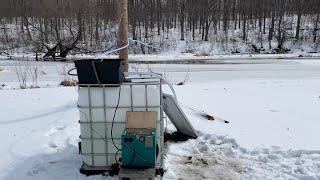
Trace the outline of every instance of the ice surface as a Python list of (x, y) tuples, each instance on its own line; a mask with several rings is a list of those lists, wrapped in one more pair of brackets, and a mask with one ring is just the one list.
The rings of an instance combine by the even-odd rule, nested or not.
[[(165, 166), (167, 170), (164, 179), (197, 179), (201, 178), (214, 179), (320, 179), (320, 143), (319, 138), (320, 117), (319, 113), (320, 105), (320, 60), (269, 60), (263, 59), (264, 63), (257, 63), (246, 60), (229, 60), (219, 64), (186, 65), (162, 64), (147, 65), (131, 64), (131, 70), (163, 72), (165, 76), (173, 85), (186, 79), (185, 85), (175, 87), (179, 101), (183, 106), (188, 118), (200, 135), (199, 139), (176, 143), (169, 143)], [(0, 134), (2, 142), (0, 150), (1, 155), (0, 164), (0, 179), (104, 179), (112, 177), (94, 176), (89, 178), (80, 174), (78, 170), (81, 165), (81, 157), (77, 151), (77, 143), (80, 132), (78, 123), (79, 117), (77, 109), (77, 87), (68, 88), (58, 87), (60, 80), (57, 70), (66, 65), (65, 63), (41, 63), (46, 74), (40, 77), (39, 83), (48, 88), (17, 90), (18, 84), (13, 69), (15, 63), (11, 61), (0, 61), (0, 66), (6, 71), (0, 71), (0, 84), (7, 84), (6, 88), (0, 89)], [(210, 121), (203, 119), (200, 113), (192, 110), (188, 107), (199, 109), (222, 119), (228, 120), (231, 124), (225, 124), (220, 121)], [(168, 124), (168, 130), (173, 130), (172, 125)], [(170, 92), (169, 88), (164, 87), (165, 92)]]

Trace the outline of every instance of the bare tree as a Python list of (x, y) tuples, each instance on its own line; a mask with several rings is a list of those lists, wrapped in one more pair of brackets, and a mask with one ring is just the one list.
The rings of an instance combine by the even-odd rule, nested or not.
[(26, 89), (27, 87), (27, 83), (28, 77), (30, 70), (30, 61), (26, 60), (20, 60), (22, 61), (17, 61), (14, 67), (14, 70), (17, 76), (19, 84), (21, 89)]
[[(127, 44), (126, 40), (128, 36), (141, 41), (150, 42), (156, 39), (161, 46), (174, 47), (177, 40), (194, 41), (202, 40), (225, 46), (227, 51), (228, 41), (250, 46), (256, 42), (260, 45), (254, 45), (258, 50), (268, 43), (270, 49), (279, 48), (270, 46), (277, 41), (283, 49), (286, 44), (280, 42), (293, 41), (299, 46), (300, 42), (314, 44), (316, 48), (319, 40), (319, 28), (320, 0), (314, 0), (183, 0), (81, 0), (56, 1), (48, 0), (0, 0), (0, 48), (8, 52), (13, 48), (22, 48), (26, 51), (33, 51), (45, 53), (47, 57), (54, 59), (58, 57), (64, 57), (72, 52), (89, 53), (115, 48), (116, 44), (121, 47)], [(139, 46), (131, 46), (134, 53), (147, 53), (146, 49)], [(124, 49), (120, 58), (127, 59), (128, 49)], [(118, 35), (115, 27), (118, 21), (125, 25), (119, 28)], [(285, 28), (286, 33), (283, 33), (283, 23), (291, 23), (290, 27)], [(121, 18), (117, 18), (117, 5), (125, 8), (118, 11)], [(123, 33), (130, 24), (130, 32)], [(114, 37), (127, 37), (120, 41)], [(129, 22), (125, 19), (129, 15)]]

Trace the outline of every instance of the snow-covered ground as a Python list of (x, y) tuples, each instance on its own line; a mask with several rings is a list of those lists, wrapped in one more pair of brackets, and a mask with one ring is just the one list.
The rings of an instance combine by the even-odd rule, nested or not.
[[(285, 54), (252, 54), (248, 53), (238, 54), (212, 54), (204, 55), (191, 53), (187, 53), (178, 51), (173, 51), (169, 53), (168, 52), (164, 52), (157, 54), (150, 54), (146, 55), (142, 54), (130, 54), (130, 61), (157, 61), (180, 60), (241, 60), (259, 60), (282, 59), (290, 59), (288, 60), (297, 59), (319, 59), (320, 53), (315, 53), (301, 52), (299, 51), (291, 53)], [(0, 60), (20, 59), (31, 60), (29, 59), (36, 60), (36, 53), (13, 53), (9, 55), (11, 56), (0, 54)], [(106, 56), (100, 53), (95, 54), (72, 54), (67, 56), (67, 59), (71, 60), (75, 59), (94, 58), (101, 58), (105, 57), (110, 58), (117, 58), (117, 55), (108, 55)], [(45, 54), (38, 54), (39, 59)]]
[[(184, 86), (175, 86), (179, 100), (191, 122), (200, 135), (198, 139), (175, 143), (169, 143), (165, 163), (166, 173), (163, 179), (320, 179), (320, 143), (319, 139), (320, 117), (320, 60), (270, 60), (262, 59), (265, 63), (257, 63), (234, 59), (224, 63), (191, 65), (181, 64), (154, 64), (150, 65), (132, 64), (130, 69), (142, 71), (150, 69), (156, 72), (162, 72), (171, 83), (177, 83), (187, 79)], [(60, 72), (63, 67), (72, 67), (72, 64), (60, 63), (37, 63), (43, 72), (39, 78), (39, 85), (44, 88), (23, 90), (15, 89), (18, 85), (14, 70), (17, 63), (12, 61), (0, 61), (0, 82), (2, 90), (0, 90), (0, 134), (2, 138), (0, 166), (0, 179), (107, 179), (103, 176), (97, 176), (87, 177), (80, 174), (78, 170), (81, 165), (81, 158), (77, 153), (77, 145), (79, 133), (77, 102), (77, 87), (66, 88), (57, 86), (63, 77)], [(221, 119), (229, 120), (230, 124), (225, 124), (220, 121), (208, 121), (191, 109), (200, 109)], [(167, 129), (174, 130), (173, 126), (169, 124)]]

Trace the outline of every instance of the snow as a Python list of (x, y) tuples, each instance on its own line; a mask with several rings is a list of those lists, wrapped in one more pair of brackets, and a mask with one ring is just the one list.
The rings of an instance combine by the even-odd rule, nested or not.
[[(142, 71), (151, 70), (157, 72), (162, 72), (169, 81), (174, 84), (187, 79), (185, 85), (175, 87), (179, 101), (194, 127), (199, 133), (198, 139), (175, 143), (168, 143), (165, 164), (166, 171), (164, 179), (195, 179), (199, 178), (216, 179), (320, 179), (320, 143), (318, 139), (320, 123), (319, 119), (320, 99), (320, 61), (315, 59), (275, 60), (262, 59), (256, 61), (235, 59), (220, 59), (218, 64), (131, 64), (131, 69)], [(0, 160), (0, 179), (104, 179), (113, 177), (97, 176), (87, 177), (79, 173), (79, 168), (82, 164), (81, 157), (78, 153), (77, 145), (79, 133), (77, 102), (77, 87), (57, 87), (62, 78), (58, 70), (66, 66), (72, 68), (72, 64), (63, 63), (39, 62), (38, 64), (46, 74), (39, 77), (39, 84), (43, 88), (19, 90), (14, 71), (15, 61), (0, 61), (0, 84), (7, 84), (6, 88), (0, 89), (0, 109), (1, 113), (0, 124), (0, 134), (2, 141), (0, 152), (2, 156)], [(190, 109), (200, 109), (221, 119), (229, 120), (230, 124), (225, 124), (220, 121), (209, 121), (202, 118), (199, 113)], [(168, 124), (168, 131), (174, 130), (172, 124)], [(169, 88), (165, 87), (165, 91), (169, 92)]]
[[(265, 145), (269, 146), (276, 145), (286, 149), (295, 148), (320, 149), (320, 143), (317, 138), (319, 131), (319, 127), (315, 125), (318, 118), (318, 114), (320, 107), (320, 102), (319, 95), (320, 85), (318, 80), (305, 80), (242, 80), (241, 81), (233, 80), (230, 82), (219, 82), (212, 84), (200, 83), (195, 87), (191, 85), (185, 85), (182, 89), (177, 87), (177, 94), (183, 99), (183, 103), (188, 106), (197, 106), (197, 109), (202, 109), (217, 116), (232, 122), (226, 126), (222, 124), (217, 125), (215, 124), (208, 126), (207, 122), (199, 121), (193, 121), (194, 126), (202, 132), (219, 134), (220, 135), (228, 135), (236, 138), (241, 145), (247, 147), (252, 147)], [(186, 98), (192, 91), (197, 92), (196, 99)], [(198, 119), (196, 114), (189, 112), (191, 118)]]
[[(184, 41), (178, 41), (176, 49), (165, 52), (161, 52), (158, 54), (130, 54), (130, 61), (157, 61), (180, 60), (241, 60), (258, 60), (281, 59), (286, 59), (290, 60), (295, 59), (319, 59), (320, 53), (311, 53), (300, 51), (295, 51), (291, 53), (285, 54), (252, 54), (247, 52), (243, 53), (235, 54), (224, 54), (219, 51), (224, 51), (215, 46), (212, 53), (207, 49), (214, 45), (210, 44), (212, 43), (198, 42), (199, 43), (193, 42), (197, 45), (189, 44)], [(35, 60), (36, 58), (35, 53), (13, 53), (9, 56), (5, 55), (0, 55), (0, 60)], [(117, 55), (110, 55), (102, 56), (100, 52), (95, 54), (71, 54), (67, 56), (68, 60), (80, 59), (105, 58), (117, 58)], [(196, 46), (199, 51), (195, 52), (185, 52), (183, 49), (187, 46), (192, 46)], [(37, 57), (42, 57), (44, 54), (39, 53)]]
[(277, 147), (265, 148), (258, 148), (254, 150), (249, 150), (242, 147), (237, 144), (234, 139), (220, 136), (201, 134), (200, 138), (183, 143), (169, 145), (169, 151), (167, 155), (166, 167), (171, 170), (165, 174), (165, 179), (174, 179), (178, 177), (182, 179), (196, 178), (207, 179), (319, 179), (320, 157), (319, 152), (310, 153), (302, 151), (284, 151)]
[[(190, 53), (181, 53), (176, 51), (168, 52), (170, 53), (165, 53), (154, 55), (151, 54), (149, 55), (130, 54), (130, 61), (134, 62), (135, 61), (152, 61), (185, 60), (236, 60), (234, 61), (243, 60), (263, 60), (282, 59), (286, 59), (290, 60), (295, 59), (308, 59), (306, 60), (315, 59), (319, 59), (320, 55), (320, 53), (305, 53), (299, 52), (287, 54), (245, 54), (225, 55), (209, 54), (204, 56), (200, 53), (195, 55), (196, 54)], [(89, 55), (85, 55), (81, 54), (79, 55), (70, 55), (66, 58), (69, 59), (89, 59), (98, 57), (101, 58), (101, 56)], [(105, 56), (105, 58), (117, 58), (117, 55), (107, 55), (109, 56)], [(179, 42), (179, 46), (183, 46), (184, 42), (180, 43)], [(22, 55), (18, 56), (16, 57), (18, 58), (22, 56)], [(205, 50), (205, 47), (201, 47), (204, 48)]]
[[(0, 161), (0, 179), (40, 179), (89, 179), (78, 172), (82, 162), (81, 158), (78, 154), (78, 150), (77, 143), (80, 132), (78, 123), (79, 115), (77, 109), (77, 88), (59, 88), (44, 88), (28, 90), (4, 90), (0, 91), (1, 103), (0, 102), (1, 115), (0, 126), (2, 143), (0, 151), (3, 155)], [(88, 178), (91, 179), (103, 179), (101, 176)], [(15, 103), (19, 101), (19, 106)]]
[[(73, 67), (73, 64), (69, 63), (42, 62), (26, 61), (23, 62), (3, 60), (5, 61), (0, 61), (0, 68), (3, 68), (4, 70), (0, 72), (1, 73), (0, 78), (0, 85), (4, 84), (5, 86), (6, 84), (5, 89), (15, 88), (19, 87), (17, 84), (18, 81), (15, 68), (20, 66), (27, 67), (31, 70), (33, 66), (34, 67), (38, 68), (38, 86), (43, 87), (56, 87), (62, 80), (67, 79), (74, 79), (74, 78), (66, 75), (67, 71)], [(28, 86), (31, 86), (32, 80), (32, 79), (29, 75), (28, 78)]]

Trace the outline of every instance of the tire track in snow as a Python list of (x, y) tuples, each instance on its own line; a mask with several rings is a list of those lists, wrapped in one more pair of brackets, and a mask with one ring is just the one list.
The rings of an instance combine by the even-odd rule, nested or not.
[(72, 102), (67, 103), (64, 105), (56, 108), (51, 111), (49, 111), (37, 114), (32, 116), (21, 118), (16, 119), (14, 120), (0, 121), (0, 125), (5, 125), (17, 123), (22, 122), (36, 120), (36, 119), (45, 117), (55, 113), (64, 112), (70, 110), (75, 107), (76, 107), (77, 102), (76, 101), (72, 101)]

